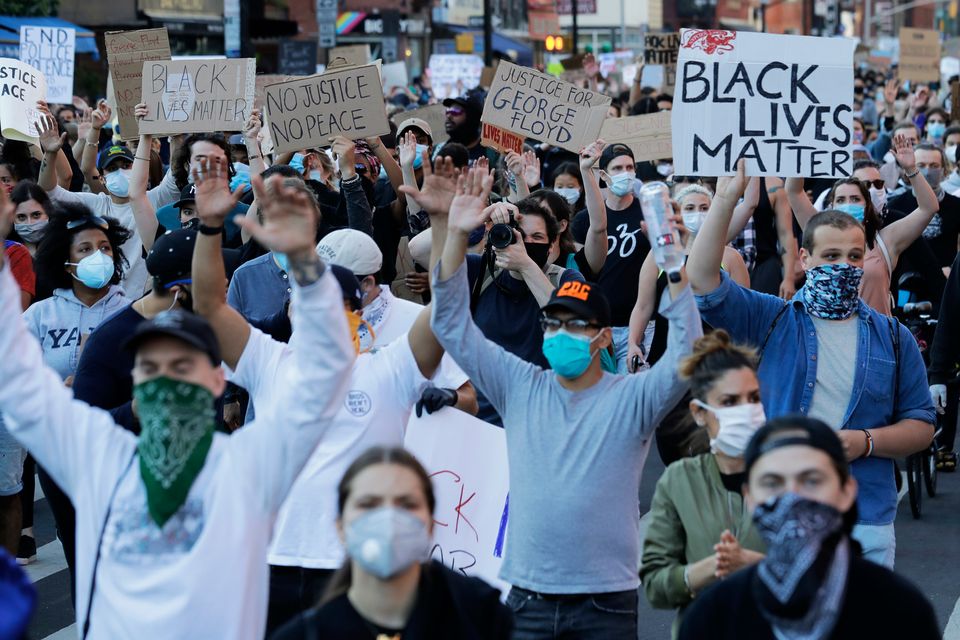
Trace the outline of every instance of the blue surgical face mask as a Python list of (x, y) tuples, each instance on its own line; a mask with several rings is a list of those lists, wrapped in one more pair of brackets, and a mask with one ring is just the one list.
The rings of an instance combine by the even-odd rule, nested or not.
[(612, 356), (609, 349), (601, 349), (600, 352), (601, 369), (606, 372), (613, 374), (617, 374), (618, 370), (616, 362), (613, 355)]
[(250, 181), (250, 169), (248, 165), (241, 163), (233, 163), (233, 165), (235, 172), (230, 181), (229, 187), (231, 191), (236, 190), (240, 185), (244, 185), (249, 189)]
[(838, 211), (845, 213), (851, 216), (859, 222), (863, 223), (865, 212), (865, 207), (863, 204), (851, 203), (845, 203), (834, 206), (834, 208)]
[(388, 179), (388, 175), (384, 165), (381, 165), (381, 167), (378, 176), (378, 180), (384, 180)]
[(322, 173), (320, 170), (311, 170), (309, 173), (309, 179), (313, 181), (319, 182), (323, 182)]
[(295, 169), (299, 174), (302, 174), (304, 170), (304, 158), (303, 154), (296, 153), (290, 161), (289, 164), (290, 167)]
[(636, 179), (636, 177), (631, 173), (625, 172), (610, 177), (609, 185), (610, 191), (618, 197), (622, 197), (632, 192)]
[(413, 168), (418, 169), (422, 168), (423, 164), (423, 153), (428, 150), (428, 145), (416, 144), (415, 159), (414, 157)]
[(927, 129), (928, 137), (935, 139), (940, 139), (944, 136), (946, 129), (946, 124), (939, 122), (932, 122), (927, 124)]
[(581, 194), (580, 189), (573, 187), (566, 188), (562, 187), (554, 189), (555, 192), (566, 200), (570, 205), (574, 205), (579, 201)]
[(101, 289), (109, 284), (115, 273), (115, 265), (112, 257), (101, 251), (96, 252), (84, 258), (78, 263), (65, 263), (76, 267), (76, 273), (73, 277), (89, 288), (96, 290)]
[(276, 252), (271, 251), (272, 255), (277, 263), (284, 272), (289, 272), (289, 258), (284, 253)]
[(572, 334), (563, 329), (544, 335), (542, 350), (550, 366), (559, 376), (569, 379), (579, 378), (586, 371), (593, 359), (590, 347), (593, 341), (599, 337), (599, 333), (592, 339), (586, 336)]
[(113, 195), (119, 197), (128, 197), (129, 193), (129, 177), (132, 172), (130, 169), (120, 169), (106, 174), (105, 179), (105, 184), (108, 191)]
[(379, 507), (357, 517), (345, 527), (345, 537), (346, 547), (351, 559), (365, 571), (383, 580), (394, 577), (417, 563), (425, 562), (429, 558), (430, 538), (426, 524), (419, 518), (404, 509), (393, 507)]

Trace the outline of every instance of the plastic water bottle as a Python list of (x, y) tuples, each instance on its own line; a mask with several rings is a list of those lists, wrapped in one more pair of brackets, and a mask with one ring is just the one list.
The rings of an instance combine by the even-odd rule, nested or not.
[(642, 188), (640, 194), (640, 202), (656, 264), (667, 273), (670, 282), (679, 282), (681, 278), (681, 270), (684, 264), (684, 251), (679, 236), (672, 218), (674, 211), (670, 201), (670, 192), (668, 186), (662, 182), (647, 182)]

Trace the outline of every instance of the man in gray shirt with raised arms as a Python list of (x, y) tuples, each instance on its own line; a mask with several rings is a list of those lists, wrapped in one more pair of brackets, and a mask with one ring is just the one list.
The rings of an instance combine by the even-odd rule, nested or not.
[(431, 324), (438, 339), (503, 418), (510, 470), (510, 519), (501, 577), (513, 586), (506, 602), (515, 613), (515, 638), (635, 638), (637, 615), (639, 513), (637, 496), (641, 472), (655, 427), (666, 412), (680, 400), (686, 388), (677, 373), (677, 361), (688, 354), (703, 329), (686, 279), (670, 284), (670, 296), (665, 296), (659, 313), (670, 320), (669, 345), (664, 357), (648, 372), (627, 376), (610, 375), (601, 370), (599, 352), (612, 344), (609, 302), (595, 285), (571, 281), (555, 291), (543, 311), (544, 353), (553, 370), (545, 370), (513, 355), (485, 338), (471, 318), (465, 261), (468, 233), (487, 222), (494, 207), (486, 206), (493, 178), (473, 169), (461, 176), (447, 217), (426, 205), (433, 230), (433, 251), (443, 253), (433, 277), (434, 306)]

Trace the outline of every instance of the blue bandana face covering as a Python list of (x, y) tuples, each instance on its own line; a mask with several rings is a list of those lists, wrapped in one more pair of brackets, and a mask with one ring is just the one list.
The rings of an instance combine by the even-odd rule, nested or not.
[(844, 263), (829, 263), (816, 266), (806, 271), (806, 283), (803, 288), (806, 307), (810, 314), (819, 318), (837, 320), (849, 318), (856, 310), (859, 297), (859, 288), (864, 269)]

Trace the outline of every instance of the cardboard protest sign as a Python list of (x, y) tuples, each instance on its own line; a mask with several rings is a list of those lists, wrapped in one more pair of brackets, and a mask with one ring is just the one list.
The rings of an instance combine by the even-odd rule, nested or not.
[(670, 33), (646, 33), (644, 40), (644, 64), (650, 66), (656, 66), (662, 69), (662, 80), (657, 84), (648, 86), (659, 86), (664, 92), (671, 93), (675, 91), (677, 63), (679, 52), (680, 33), (675, 32)]
[(382, 83), (385, 92), (388, 93), (396, 87), (406, 87), (408, 84), (408, 76), (406, 63), (402, 61), (385, 64), (381, 67)]
[(50, 103), (70, 104), (73, 96), (75, 48), (76, 31), (72, 28), (21, 25), (20, 30), (20, 60), (38, 70), (47, 80), (47, 93), (44, 99)]
[(505, 593), (508, 587), (499, 577), (505, 544), (509, 510), (509, 472), (504, 431), (458, 410), (447, 408), (419, 419), (411, 415), (403, 445), (416, 456), (431, 476), (436, 498), (434, 518), (432, 558), (465, 575), (478, 577), (499, 588)]
[(366, 44), (361, 45), (347, 45), (335, 47), (329, 51), (328, 60), (328, 66), (335, 62), (342, 64), (353, 66), (361, 66), (370, 63), (370, 47)]
[(481, 121), (525, 138), (530, 137), (577, 153), (585, 145), (596, 140), (611, 101), (610, 97), (579, 87), (538, 71), (501, 61), (497, 69), (493, 85), (487, 95)]
[(484, 67), (482, 58), (471, 54), (434, 54), (430, 56), (428, 69), (434, 96), (439, 100), (463, 95), (469, 90), (479, 86)]
[(433, 144), (438, 144), (446, 141), (450, 138), (445, 129), (446, 117), (445, 113), (446, 109), (442, 104), (437, 104), (413, 110), (401, 112), (397, 114), (393, 117), (393, 121), (399, 126), (404, 121), (411, 118), (418, 118), (424, 120), (431, 127)]
[(899, 78), (921, 83), (936, 82), (940, 80), (940, 61), (941, 55), (939, 34), (937, 30), (902, 27), (899, 33), (900, 54), (899, 63)]
[(599, 137), (609, 143), (614, 142), (627, 145), (633, 151), (635, 162), (672, 158), (671, 111), (664, 111), (657, 113), (617, 118), (607, 118), (603, 123)]
[(390, 129), (384, 106), (383, 94), (378, 66), (373, 64), (359, 67), (331, 70), (324, 74), (267, 86), (265, 98), (267, 122), (275, 145), (275, 151), (281, 153), (312, 147), (329, 147), (331, 137), (342, 136), (355, 140), (389, 133)]
[(278, 69), (280, 74), (297, 75), (314, 75), (317, 59), (318, 44), (316, 40), (282, 40), (278, 47)]
[(746, 159), (747, 175), (793, 177), (848, 177), (852, 172), (853, 40), (727, 31), (683, 29), (681, 35), (677, 82), (672, 119), (674, 164), (677, 175), (732, 175), (740, 158)]
[(121, 138), (125, 140), (137, 139), (139, 135), (138, 123), (134, 116), (134, 108), (141, 100), (143, 62), (150, 60), (170, 60), (171, 54), (167, 30), (164, 28), (105, 33), (105, 45), (115, 99), (115, 103), (110, 105), (115, 108), (115, 115), (118, 120)]
[(36, 125), (40, 115), (36, 108), (37, 100), (46, 100), (47, 90), (46, 78), (38, 70), (23, 62), (9, 58), (0, 58), (0, 134), (6, 139), (18, 140), (34, 144), (39, 144), (39, 131)]
[(266, 86), (292, 80), (297, 79), (297, 76), (286, 75), (282, 74), (261, 74), (256, 76), (255, 82), (254, 107), (261, 110), (261, 113), (263, 113), (265, 102), (265, 90)]
[(482, 123), (481, 142), (483, 145), (500, 153), (506, 153), (512, 151), (517, 153), (521, 153), (523, 149), (524, 137), (497, 126), (487, 123)]
[(241, 131), (253, 107), (255, 86), (255, 59), (225, 59), (215, 60), (148, 61), (143, 63), (142, 86), (142, 100), (148, 105), (149, 115), (140, 122), (140, 133), (169, 134), (224, 131)]

